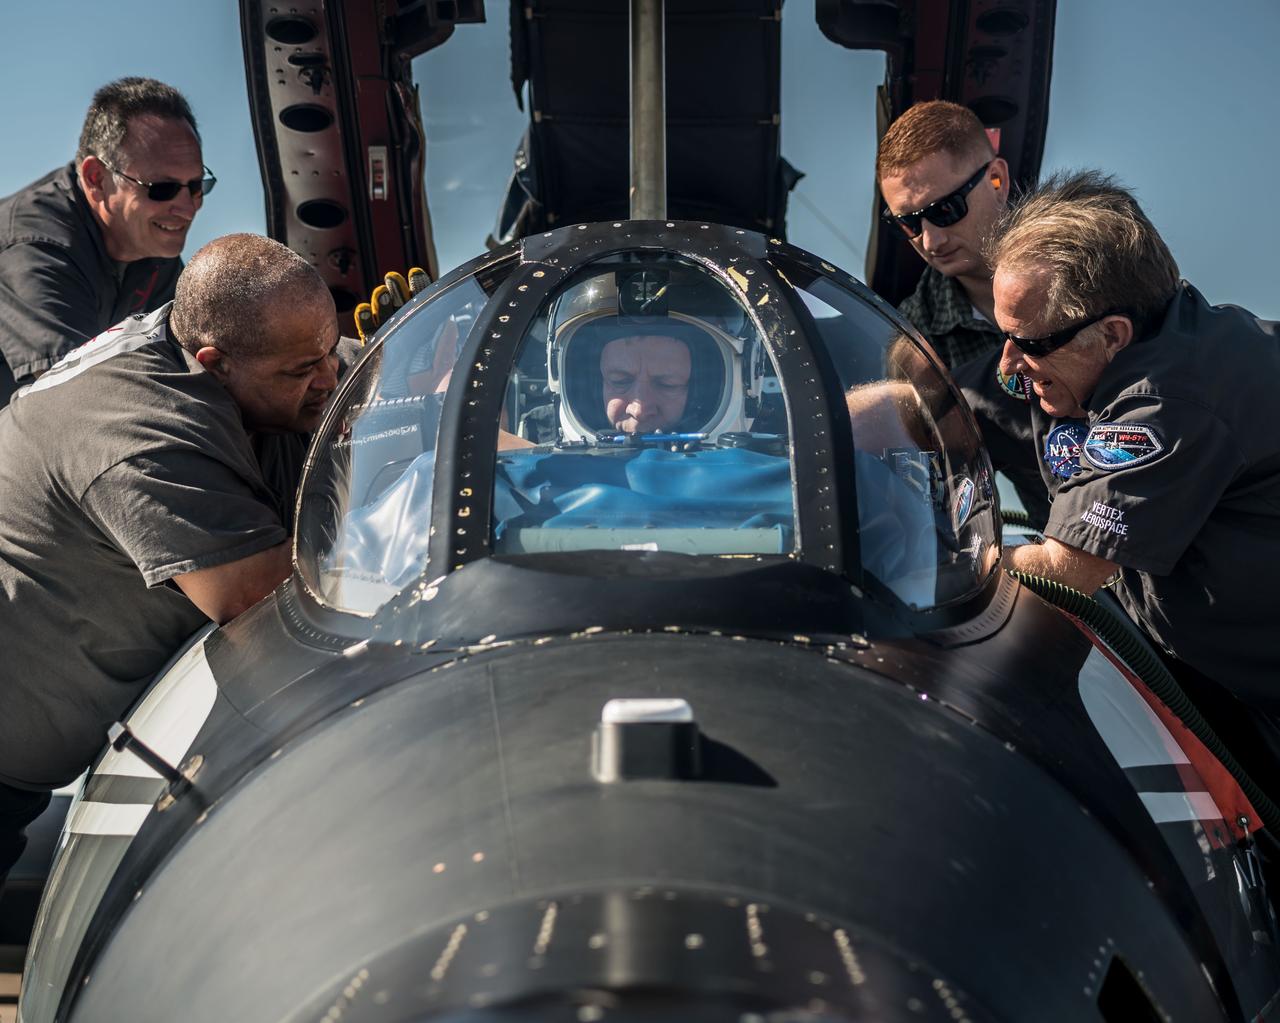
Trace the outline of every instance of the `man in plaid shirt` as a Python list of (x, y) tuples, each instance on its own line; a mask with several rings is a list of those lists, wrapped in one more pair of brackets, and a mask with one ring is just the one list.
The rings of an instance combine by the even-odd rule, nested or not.
[(995, 467), (1010, 478), (1034, 523), (1043, 524), (1048, 514), (1048, 495), (1039, 470), (1026, 402), (1029, 396), (1019, 380), (1002, 377), (998, 365), (1004, 338), (994, 322), (992, 274), (982, 254), (982, 245), (1009, 199), (1009, 173), (1006, 161), (997, 156), (979, 119), (967, 108), (944, 100), (915, 104), (888, 128), (877, 153), (877, 177), (886, 206), (882, 217), (902, 231), (927, 265), (915, 292), (901, 304), (900, 310), (924, 336), (951, 370), (973, 408)]

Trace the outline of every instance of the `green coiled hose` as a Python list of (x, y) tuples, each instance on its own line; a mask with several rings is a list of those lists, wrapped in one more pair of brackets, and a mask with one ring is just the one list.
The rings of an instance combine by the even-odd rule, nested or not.
[(1018, 527), (1033, 528), (1029, 513), (1015, 508), (1005, 509), (1001, 508), (1001, 515), (1004, 525)]
[(1280, 837), (1280, 807), (1265, 794), (1233, 756), (1187, 696), (1162, 661), (1121, 622), (1115, 612), (1086, 594), (1053, 580), (1015, 570), (1006, 570), (1019, 582), (1042, 598), (1081, 620), (1105, 641), (1108, 645), (1230, 772), (1262, 819), (1261, 823), (1271, 834)]

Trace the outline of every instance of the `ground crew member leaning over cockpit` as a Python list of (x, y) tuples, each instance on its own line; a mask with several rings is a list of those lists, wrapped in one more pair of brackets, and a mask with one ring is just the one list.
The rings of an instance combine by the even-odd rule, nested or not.
[(1025, 375), (1036, 396), (1028, 408), (1039, 448), (1068, 420), (1084, 420), (1078, 458), (1058, 478), (1043, 545), (1016, 546), (1006, 555), (1013, 568), (1058, 580), (1088, 594), (1118, 573), (1114, 591), (1135, 622), (1173, 657), (1170, 667), (1239, 760), (1275, 796), (1280, 771), (1280, 647), (1275, 640), (1275, 616), (1280, 604), (1280, 433), (1274, 418), (1274, 390), (1280, 375), (1280, 330), (1237, 306), (1212, 306), (1179, 276), (1172, 254), (1130, 193), (1095, 171), (1053, 179), (1027, 197), (998, 224), (990, 246), (997, 323), (1006, 334), (1003, 370)]
[(226, 622), (262, 598), (287, 576), (292, 562), (288, 536), (306, 434), (314, 429), (337, 382), (339, 334), (332, 297), (313, 267), (282, 244), (243, 233), (218, 239), (200, 250), (179, 279), (173, 305), (126, 321), (64, 357), (0, 412), (0, 585), (6, 601), (0, 632), (6, 662), (0, 681), (0, 881), (24, 846), (22, 831), (48, 802), (50, 790), (75, 779), (105, 744), (107, 727), (121, 716), (183, 641), (207, 621)]

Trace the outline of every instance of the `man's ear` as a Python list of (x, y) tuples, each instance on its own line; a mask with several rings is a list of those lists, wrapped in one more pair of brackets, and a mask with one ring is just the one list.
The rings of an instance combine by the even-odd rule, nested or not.
[(1132, 321), (1127, 315), (1117, 314), (1105, 318), (1102, 322), (1103, 331), (1102, 335), (1104, 351), (1109, 362), (1135, 339), (1135, 329)]
[(1007, 202), (1010, 190), (1010, 177), (1007, 161), (1000, 157), (995, 157), (988, 168), (988, 177), (999, 198), (999, 202), (1002, 207)]
[(227, 359), (224, 353), (212, 346), (206, 346), (199, 349), (194, 356), (203, 368), (221, 382), (225, 383), (228, 375)]
[(81, 187), (86, 196), (96, 202), (105, 202), (105, 192), (104, 188), (105, 180), (110, 171), (97, 156), (90, 155), (85, 157), (78, 167), (78, 175)]

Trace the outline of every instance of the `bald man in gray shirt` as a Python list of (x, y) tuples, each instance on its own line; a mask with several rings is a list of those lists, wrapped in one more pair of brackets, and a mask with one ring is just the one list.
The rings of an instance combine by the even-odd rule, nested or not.
[(174, 303), (146, 316), (134, 316), (71, 352), (0, 412), (0, 586), (7, 603), (0, 630), (0, 833), (0, 878), (21, 850), (20, 832), (53, 789), (76, 778), (104, 745), (107, 727), (126, 710), (181, 642), (208, 620), (224, 623), (268, 594), (290, 571), (289, 521), (297, 478), (268, 480), (263, 465), (282, 465), (281, 451), (299, 453), (337, 383), (338, 328), (332, 298), (312, 267), (285, 247), (254, 235), (231, 235), (201, 248), (179, 280)]

